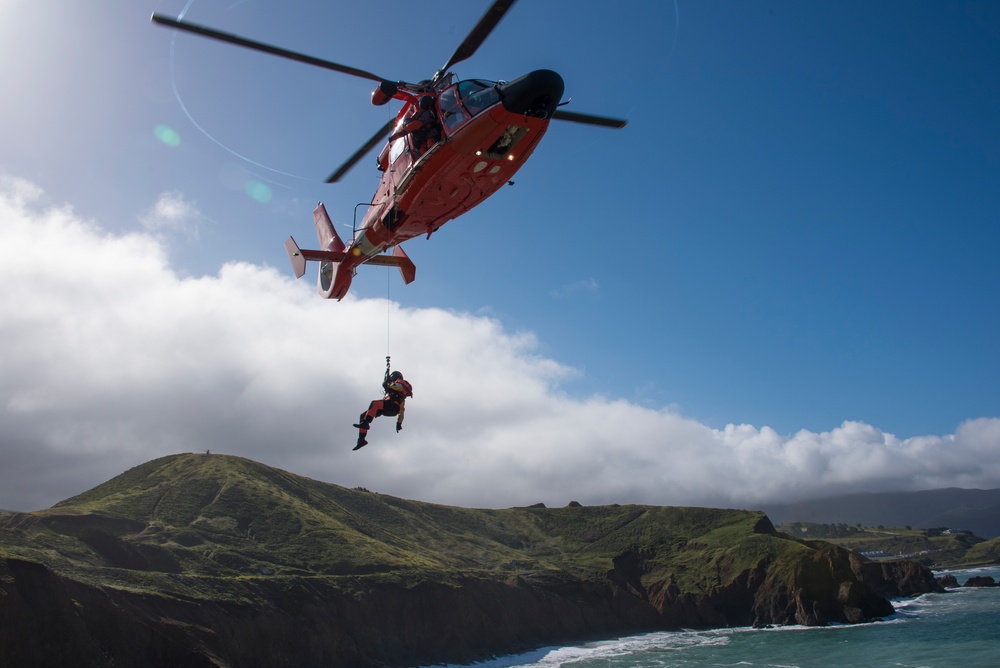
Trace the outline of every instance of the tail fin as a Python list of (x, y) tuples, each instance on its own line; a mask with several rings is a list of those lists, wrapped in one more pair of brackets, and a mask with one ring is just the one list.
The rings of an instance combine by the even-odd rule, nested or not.
[(409, 284), (415, 279), (416, 267), (402, 248), (398, 245), (394, 247), (391, 255), (377, 255), (366, 260), (364, 264), (379, 266), (394, 266), (398, 268), (405, 284)]
[(405, 284), (411, 283), (415, 278), (416, 268), (414, 264), (400, 246), (393, 247), (392, 257), (399, 259), (398, 267)]
[(306, 268), (306, 259), (294, 239), (291, 235), (285, 242), (285, 247), (292, 265), (296, 278), (300, 278), (304, 275)]
[(354, 273), (353, 269), (341, 264), (345, 256), (346, 246), (337, 233), (323, 203), (319, 202), (313, 212), (313, 216), (318, 239), (321, 247), (326, 251), (321, 259), (320, 269), (317, 286), (318, 291), (324, 298), (341, 300), (348, 292)]
[(320, 245), (323, 250), (327, 250), (335, 252), (343, 252), (346, 247), (336, 231), (322, 202), (320, 202), (314, 210), (313, 215), (316, 230)]
[(302, 250), (295, 241), (293, 237), (289, 237), (284, 244), (297, 279), (304, 275), (307, 260), (333, 262), (338, 263), (343, 260), (346, 246), (337, 234), (323, 204), (319, 203), (313, 214), (317, 234), (322, 250)]
[(337, 234), (323, 204), (319, 203), (313, 214), (318, 239), (323, 250), (302, 250), (291, 236), (286, 240), (285, 247), (297, 279), (304, 275), (307, 261), (320, 261), (318, 288), (320, 294), (326, 298), (342, 299), (349, 287), (353, 273), (350, 268), (341, 265), (345, 257), (346, 246)]

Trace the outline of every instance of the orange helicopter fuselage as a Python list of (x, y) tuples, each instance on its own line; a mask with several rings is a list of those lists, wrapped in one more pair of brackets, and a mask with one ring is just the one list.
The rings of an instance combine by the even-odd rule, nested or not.
[[(508, 182), (531, 155), (548, 128), (550, 120), (510, 111), (499, 101), (473, 115), (463, 107), (450, 114), (445, 110), (438, 110), (443, 120), (441, 140), (421, 155), (410, 134), (388, 143), (379, 154), (378, 165), (383, 174), (377, 190), (337, 269), (332, 284), (327, 282), (326, 296), (340, 300), (346, 293), (357, 267), (406, 240), (423, 235), (429, 237), (445, 223), (462, 215), (492, 195)], [(397, 126), (403, 124), (411, 110), (405, 106), (399, 113)]]

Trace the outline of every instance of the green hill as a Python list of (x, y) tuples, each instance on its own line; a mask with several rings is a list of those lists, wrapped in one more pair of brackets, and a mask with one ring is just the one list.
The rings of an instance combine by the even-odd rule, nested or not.
[(795, 522), (790, 524), (780, 525), (779, 529), (795, 537), (819, 539), (841, 546), (874, 559), (911, 559), (935, 569), (954, 569), (998, 563), (1000, 555), (988, 549), (988, 543), (997, 544), (1000, 539), (988, 541), (969, 532), (943, 528), (927, 529), (914, 529), (910, 527), (871, 527)]
[[(892, 612), (886, 597), (936, 588), (929, 572), (913, 564), (889, 569), (876, 567), (840, 548), (776, 533), (764, 513), (739, 510), (640, 506), (468, 509), (424, 503), (318, 482), (237, 457), (187, 453), (153, 460), (45, 511), (0, 515), (0, 665), (17, 665), (31, 652), (49, 652), (44, 661), (96, 665), (188, 664), (193, 665), (409, 665), (464, 660), (525, 649), (560, 640), (665, 628), (865, 621)], [(909, 591), (900, 591), (902, 568)]]
[(963, 557), (958, 566), (963, 567), (969, 567), (985, 565), (991, 565), (1000, 563), (1000, 538), (995, 538), (990, 540), (972, 545), (968, 551)]

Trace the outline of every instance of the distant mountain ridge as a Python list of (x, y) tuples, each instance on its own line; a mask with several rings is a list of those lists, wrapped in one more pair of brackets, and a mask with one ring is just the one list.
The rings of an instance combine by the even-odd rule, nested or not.
[(1000, 536), (1000, 489), (980, 490), (976, 489), (946, 488), (942, 489), (912, 492), (863, 493), (809, 500), (790, 504), (771, 504), (761, 507), (776, 525), (794, 522), (808, 522), (820, 524), (861, 524), (865, 526), (908, 526), (925, 529), (940, 527), (967, 530), (983, 538), (994, 538)]
[(148, 462), (47, 510), (0, 515), (0, 666), (43, 665), (118, 666), (403, 666), (460, 663), (561, 642), (663, 629), (867, 622), (893, 613), (890, 598), (942, 590), (927, 568), (911, 561), (873, 563), (829, 543), (806, 541), (779, 533), (760, 511), (623, 505), (553, 508), (467, 509), (413, 501), (311, 480), (243, 458), (205, 453), (168, 456)]

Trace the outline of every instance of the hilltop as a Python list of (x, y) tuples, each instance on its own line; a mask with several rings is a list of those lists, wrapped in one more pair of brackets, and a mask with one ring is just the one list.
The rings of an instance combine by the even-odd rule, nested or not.
[(149, 665), (241, 666), (246, 665), (398, 666), (467, 661), (568, 640), (660, 629), (869, 621), (892, 613), (889, 597), (940, 589), (927, 569), (912, 562), (871, 563), (840, 547), (779, 534), (763, 512), (627, 505), (554, 508), (469, 509), (431, 504), (318, 482), (238, 457), (189, 453), (153, 460), (47, 510), (0, 516), (0, 664)]

